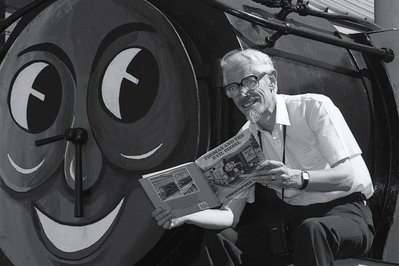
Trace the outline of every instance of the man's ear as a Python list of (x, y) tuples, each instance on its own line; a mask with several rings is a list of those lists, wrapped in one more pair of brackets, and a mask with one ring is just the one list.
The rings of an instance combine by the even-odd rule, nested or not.
[(272, 90), (276, 90), (277, 92), (277, 72), (274, 70), (269, 74), (270, 86)]

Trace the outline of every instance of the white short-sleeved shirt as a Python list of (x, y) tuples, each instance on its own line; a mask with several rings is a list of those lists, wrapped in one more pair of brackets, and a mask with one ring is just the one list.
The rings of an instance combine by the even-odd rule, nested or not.
[[(361, 151), (342, 114), (329, 98), (323, 95), (315, 94), (307, 94), (290, 96), (279, 94), (276, 98), (276, 124), (271, 134), (266, 131), (261, 131), (262, 146), (266, 159), (282, 161), (282, 156), (284, 147), (283, 132), (283, 125), (286, 125), (285, 164), (290, 168), (304, 170), (318, 170), (327, 169), (344, 158), (349, 158), (353, 169), (354, 177), (352, 188), (348, 191), (319, 192), (285, 188), (284, 198), (285, 202), (295, 205), (306, 205), (326, 202), (349, 195), (354, 192), (361, 191), (368, 199), (373, 194), (374, 190), (369, 172), (361, 155)], [(249, 127), (258, 142), (258, 127), (254, 124), (247, 122), (242, 129)], [(275, 190), (281, 199), (281, 188), (269, 186)], [(250, 194), (255, 192), (253, 188), (248, 190), (247, 197), (252, 198)]]

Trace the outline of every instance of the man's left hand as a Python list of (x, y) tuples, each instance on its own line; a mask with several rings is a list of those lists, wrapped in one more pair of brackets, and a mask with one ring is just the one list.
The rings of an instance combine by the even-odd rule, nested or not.
[(173, 216), (170, 210), (170, 209), (157, 208), (152, 212), (152, 216), (157, 222), (157, 224), (165, 229), (172, 229), (176, 227), (180, 226), (185, 223), (185, 216), (177, 218), (173, 218)]

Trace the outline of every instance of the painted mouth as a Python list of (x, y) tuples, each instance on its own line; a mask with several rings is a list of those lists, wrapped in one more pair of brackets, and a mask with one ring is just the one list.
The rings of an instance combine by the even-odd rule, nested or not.
[(123, 198), (112, 211), (100, 220), (93, 223), (80, 226), (76, 225), (67, 225), (57, 222), (41, 211), (38, 208), (34, 207), (45, 236), (58, 251), (69, 253), (78, 252), (89, 248), (93, 246), (99, 247), (101, 240), (104, 242), (105, 236), (109, 234), (124, 201)]

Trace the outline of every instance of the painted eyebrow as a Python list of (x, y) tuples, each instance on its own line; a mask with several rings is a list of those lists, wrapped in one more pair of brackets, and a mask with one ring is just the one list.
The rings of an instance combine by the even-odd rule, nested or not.
[(92, 75), (96, 66), (99, 60), (106, 49), (109, 46), (117, 39), (128, 34), (133, 32), (144, 31), (153, 33), (157, 31), (149, 24), (143, 23), (136, 22), (138, 23), (128, 23), (117, 27), (109, 32), (104, 38), (101, 42), (94, 58), (91, 73)]
[(72, 75), (76, 85), (76, 74), (72, 63), (67, 54), (58, 46), (54, 44), (50, 43), (41, 43), (29, 47), (20, 52), (17, 56), (19, 57), (20, 56), (27, 53), (35, 51), (41, 51), (48, 52), (54, 55), (55, 56), (66, 65)]

